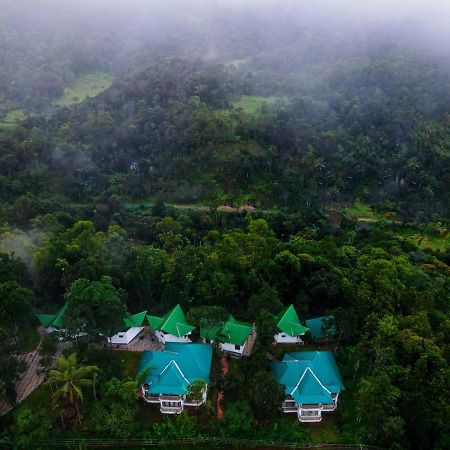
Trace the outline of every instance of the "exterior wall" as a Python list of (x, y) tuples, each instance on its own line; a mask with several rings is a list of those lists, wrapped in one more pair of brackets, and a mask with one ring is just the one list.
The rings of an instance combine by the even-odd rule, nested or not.
[(290, 396), (286, 397), (282, 404), (282, 409), (284, 413), (297, 413), (298, 419), (301, 422), (320, 422), (322, 419), (322, 412), (332, 412), (337, 409), (337, 405), (339, 394), (332, 394), (333, 398), (333, 404), (327, 405), (297, 405)]
[(276, 343), (280, 343), (280, 344), (284, 343), (289, 344), (294, 343), (298, 343), (303, 344), (303, 341), (300, 336), (294, 337), (288, 335), (285, 333), (281, 332), (274, 335), (274, 339)]
[(236, 347), (234, 344), (226, 343), (220, 343), (219, 346), (222, 351), (240, 355), (242, 355), (245, 345), (245, 343), (237, 348)]
[(154, 332), (160, 342), (164, 344), (166, 342), (175, 342), (188, 343), (192, 342), (188, 336), (192, 333), (189, 333), (186, 335), (182, 337), (178, 337), (173, 335), (164, 333), (158, 330)]
[(190, 401), (183, 395), (176, 396), (160, 394), (158, 395), (147, 395), (144, 386), (141, 386), (142, 396), (147, 403), (160, 404), (160, 412), (164, 414), (180, 414), (183, 410), (185, 406), (193, 407), (197, 407), (205, 403), (207, 398), (207, 390), (208, 386), (206, 385), (203, 391), (202, 398), (198, 401), (192, 400)]
[(108, 337), (108, 342), (112, 344), (127, 344), (131, 342), (143, 329), (144, 331), (144, 327), (131, 327), (126, 331), (117, 333), (109, 338)]

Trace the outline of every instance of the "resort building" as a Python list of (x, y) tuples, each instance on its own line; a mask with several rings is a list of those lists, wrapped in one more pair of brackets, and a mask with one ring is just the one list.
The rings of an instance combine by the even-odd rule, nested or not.
[(237, 321), (232, 315), (230, 315), (228, 321), (221, 326), (205, 328), (205, 327), (200, 330), (200, 335), (204, 342), (218, 342), (220, 350), (234, 355), (241, 356), (246, 354), (245, 350), (247, 349), (251, 352), (250, 343), (252, 344), (256, 337), (256, 333), (253, 326), (251, 324)]
[(52, 315), (48, 314), (38, 314), (36, 315), (39, 321), (44, 328), (47, 333), (51, 333), (55, 331), (63, 331), (63, 318), (68, 306), (67, 301), (60, 309), (57, 313)]
[(291, 305), (284, 310), (276, 317), (276, 321), (279, 332), (274, 335), (275, 342), (280, 344), (285, 343), (291, 344), (292, 343), (304, 343), (301, 337), (310, 329), (303, 325), (293, 305)]
[(206, 402), (212, 358), (212, 344), (179, 343), (167, 342), (164, 351), (144, 351), (137, 371), (138, 375), (147, 370), (148, 371), (141, 386), (142, 396), (145, 402), (159, 404), (161, 412), (167, 414), (178, 414), (187, 406), (199, 406)]
[(271, 369), (278, 382), (285, 387), (286, 397), (282, 405), (283, 413), (296, 413), (300, 422), (321, 422), (323, 412), (330, 412), (336, 409), (340, 392), (345, 389), (333, 355), (330, 351), (309, 351), (305, 352), (286, 353), (281, 362), (271, 362)]
[(108, 342), (112, 344), (128, 344), (144, 330), (145, 322), (147, 311), (142, 311), (142, 312), (132, 315), (123, 318), (123, 325), (118, 332), (108, 338)]
[(330, 315), (331, 316), (326, 316), (313, 318), (305, 320), (305, 322), (311, 333), (312, 337), (316, 340), (326, 340), (330, 339), (336, 335), (336, 329), (334, 316)]
[(150, 327), (155, 333), (160, 342), (164, 344), (167, 342), (191, 342), (189, 336), (195, 328), (195, 327), (188, 323), (180, 305), (178, 305), (162, 317), (148, 315), (147, 319)]

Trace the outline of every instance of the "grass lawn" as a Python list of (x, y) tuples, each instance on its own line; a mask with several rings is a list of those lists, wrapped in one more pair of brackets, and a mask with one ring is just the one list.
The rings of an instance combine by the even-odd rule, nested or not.
[(445, 251), (450, 245), (450, 240), (443, 237), (423, 233), (407, 228), (397, 230), (397, 234), (406, 240), (416, 245), (420, 248), (429, 248), (435, 251)]
[(345, 208), (345, 211), (348, 216), (361, 222), (376, 222), (382, 218), (374, 212), (369, 205), (365, 204), (358, 200), (350, 207)]
[(1, 117), (0, 118), (0, 126), (12, 126), (17, 124), (22, 120), (24, 119), (25, 115), (24, 116), (24, 111), (20, 109), (10, 111), (5, 115)]
[(268, 97), (254, 96), (240, 96), (232, 99), (231, 102), (232, 107), (236, 109), (241, 108), (247, 113), (253, 115), (257, 115), (260, 111), (263, 104), (272, 104), (281, 98), (272, 96)]
[(74, 83), (64, 89), (64, 95), (61, 97), (53, 101), (53, 105), (64, 107), (79, 103), (90, 97), (94, 97), (111, 86), (112, 82), (112, 78), (109, 74), (99, 71), (82, 75), (77, 78)]
[(123, 377), (129, 377), (134, 378), (137, 370), (142, 353), (141, 352), (119, 351), (117, 353), (121, 358), (124, 364), (124, 370)]
[(322, 422), (315, 424), (308, 424), (307, 426), (310, 432), (312, 444), (324, 444), (322, 443), (330, 444), (338, 442), (338, 432), (337, 428), (335, 424), (335, 413), (324, 413), (322, 416)]

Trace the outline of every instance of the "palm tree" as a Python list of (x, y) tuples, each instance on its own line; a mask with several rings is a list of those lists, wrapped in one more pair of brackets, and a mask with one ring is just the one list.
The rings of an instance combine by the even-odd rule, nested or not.
[(79, 409), (78, 400), (83, 401), (83, 395), (82, 386), (93, 386), (93, 379), (95, 375), (99, 370), (96, 366), (92, 365), (87, 366), (78, 364), (75, 352), (66, 357), (62, 356), (58, 359), (57, 368), (50, 371), (48, 379), (45, 383), (58, 388), (52, 393), (52, 401), (54, 405), (59, 403), (63, 400), (68, 401), (70, 405), (74, 405), (76, 409), (79, 422), (81, 423), (81, 418)]

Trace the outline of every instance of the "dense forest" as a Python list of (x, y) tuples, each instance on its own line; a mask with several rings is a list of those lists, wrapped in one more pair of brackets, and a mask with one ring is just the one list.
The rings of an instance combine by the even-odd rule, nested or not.
[[(344, 21), (326, 1), (309, 8), (290, 1), (283, 5), (200, 1), (188, 8), (183, 2), (147, 5), (135, 0), (133, 6), (60, 2), (7, 2), (0, 16), (0, 356), (0, 405), (13, 408), (0, 417), (0, 436), (17, 448), (37, 448), (57, 439), (179, 439), (217, 437), (257, 442), (359, 444), (399, 449), (445, 449), (450, 447), (449, 406), (445, 399), (450, 393), (450, 67), (439, 19), (435, 15), (435, 34), (409, 19), (386, 18), (387, 12), (366, 12), (354, 26), (351, 10)], [(101, 344), (98, 336), (118, 327), (123, 316), (146, 310), (160, 315), (179, 303), (192, 321), (219, 310), (255, 325), (259, 335), (251, 357), (231, 361), (227, 378), (221, 372), (217, 348), (212, 363), (211, 390), (224, 392), (223, 419), (218, 421), (213, 393), (205, 409), (165, 418), (137, 400), (136, 355)], [(337, 331), (335, 340), (320, 345), (334, 353), (346, 387), (338, 412), (321, 424), (308, 426), (280, 412), (280, 389), (268, 370), (267, 352), (280, 356), (283, 349), (273, 347), (274, 315), (292, 303), (303, 319), (333, 314)], [(58, 370), (69, 370), (95, 388), (80, 387), (79, 401), (56, 400), (52, 385), (45, 382), (23, 401), (16, 384), (30, 363), (24, 356), (36, 349), (37, 372), (51, 378), (58, 358)], [(73, 334), (62, 344), (53, 334), (40, 336), (36, 313), (55, 313), (68, 304), (63, 327)], [(86, 339), (75, 336), (81, 324), (86, 327)], [(308, 337), (305, 348), (315, 345)]]

